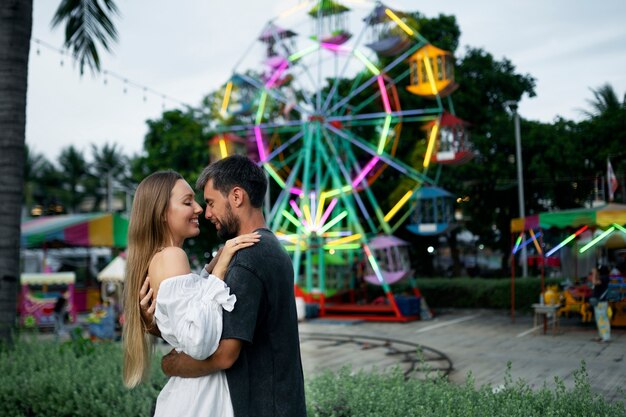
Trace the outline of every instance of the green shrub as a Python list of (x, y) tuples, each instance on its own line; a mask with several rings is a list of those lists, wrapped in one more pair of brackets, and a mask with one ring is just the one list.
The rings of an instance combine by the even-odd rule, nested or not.
[(155, 359), (150, 382), (131, 390), (126, 389), (121, 381), (122, 353), (119, 344), (108, 342), (94, 343), (87, 339), (79, 337), (62, 344), (52, 341), (38, 341), (33, 334), (18, 340), (12, 349), (3, 349), (0, 353), (0, 415), (8, 417), (29, 416), (86, 416), (149, 416), (159, 391), (165, 382), (165, 377), (160, 370), (158, 358)]
[(514, 383), (507, 372), (506, 384), (498, 390), (486, 385), (476, 390), (470, 374), (465, 385), (459, 386), (451, 384), (442, 379), (427, 380), (405, 379), (400, 371), (380, 375), (364, 372), (352, 373), (347, 367), (336, 373), (328, 372), (314, 378), (307, 385), (307, 404), (309, 417), (340, 417), (357, 416), (362, 417), (395, 416), (446, 417), (554, 417), (625, 416), (626, 410), (623, 403), (608, 403), (600, 397), (592, 394), (588, 383), (584, 362), (576, 375), (575, 387), (568, 391), (561, 381), (557, 381), (557, 387), (553, 390), (544, 387), (535, 391), (521, 381)]
[[(472, 308), (511, 309), (511, 278), (494, 278), (490, 279), (480, 278), (418, 278), (417, 285), (430, 307), (437, 308), (445, 307), (454, 308)], [(540, 278), (535, 277), (515, 278), (515, 309), (520, 310), (530, 310), (532, 304), (538, 302), (541, 289)], [(553, 279), (546, 279), (544, 285), (558, 284), (561, 280)]]
[[(555, 389), (542, 388), (534, 390), (522, 382), (513, 382), (508, 371), (504, 386), (494, 391), (489, 385), (475, 389), (471, 374), (463, 386), (454, 385), (439, 377), (429, 380), (405, 379), (400, 370), (384, 374), (360, 372), (352, 373), (347, 367), (336, 373), (327, 372), (306, 380), (307, 408), (311, 417), (385, 416), (466, 417), (534, 417), (584, 417), (590, 416), (623, 417), (626, 413), (624, 402), (610, 403), (592, 394), (583, 363), (576, 375), (574, 388), (568, 390), (562, 382), (557, 380)], [(119, 343), (95, 343), (81, 338), (62, 344), (29, 337), (20, 339), (13, 348), (0, 350), (0, 415), (4, 417), (35, 416), (148, 416), (165, 379), (159, 368), (159, 359), (155, 358), (152, 376), (148, 383), (131, 390), (124, 388), (121, 379), (122, 352)]]

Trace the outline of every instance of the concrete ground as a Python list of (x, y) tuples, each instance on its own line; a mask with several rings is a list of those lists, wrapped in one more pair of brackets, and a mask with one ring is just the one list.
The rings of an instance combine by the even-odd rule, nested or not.
[[(553, 387), (555, 377), (562, 379), (567, 387), (574, 386), (574, 374), (581, 366), (581, 360), (585, 362), (592, 390), (610, 401), (626, 400), (626, 328), (611, 328), (611, 342), (601, 343), (596, 340), (598, 335), (594, 324), (582, 324), (579, 317), (562, 318), (556, 332), (543, 333), (543, 326), (533, 327), (533, 316), (517, 316), (513, 324), (508, 312), (476, 309), (472, 310), (441, 310), (433, 320), (404, 323), (383, 323), (318, 319), (303, 321), (300, 325), (303, 367), (306, 377), (325, 369), (337, 369), (344, 365), (350, 365), (355, 369), (387, 368), (394, 359), (383, 349), (374, 349), (366, 343), (354, 344), (336, 343), (309, 336), (315, 334), (373, 336), (377, 338), (386, 338), (420, 344), (445, 354), (452, 361), (453, 369), (449, 374), (449, 379), (455, 383), (465, 383), (468, 373), (472, 373), (476, 386), (487, 384), (496, 387), (504, 383), (507, 363), (511, 362), (511, 375), (514, 381), (521, 378), (533, 387), (542, 387), (544, 382)], [(395, 362), (400, 363), (403, 358), (399, 357)]]

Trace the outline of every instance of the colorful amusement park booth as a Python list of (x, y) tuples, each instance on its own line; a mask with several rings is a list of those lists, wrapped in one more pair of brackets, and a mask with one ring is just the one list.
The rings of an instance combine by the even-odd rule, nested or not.
[[(611, 203), (595, 207), (565, 210), (552, 212), (545, 212), (523, 218), (512, 219), (511, 224), (512, 256), (511, 260), (512, 282), (511, 315), (515, 316), (515, 295), (514, 290), (516, 257), (526, 245), (532, 254), (529, 258), (540, 267), (541, 279), (541, 288), (536, 291), (545, 297), (544, 278), (545, 270), (552, 264), (560, 265), (560, 275), (575, 285), (564, 289), (559, 299), (562, 306), (558, 311), (564, 314), (573, 311), (580, 313), (583, 320), (589, 320), (584, 313), (592, 309), (585, 304), (589, 302), (583, 291), (576, 291), (576, 282), (585, 280), (592, 267), (600, 263), (615, 262), (610, 255), (616, 248), (626, 248), (626, 205)], [(626, 281), (624, 276), (615, 274), (610, 277), (609, 289), (607, 298), (613, 314), (611, 321), (611, 326), (626, 326)], [(584, 287), (585, 283), (581, 281), (580, 286)]]
[(23, 272), (31, 272), (56, 271), (52, 261), (62, 259), (68, 260), (68, 262), (60, 262), (59, 268), (63, 270), (76, 270), (77, 273), (72, 284), (72, 295), (74, 308), (78, 311), (87, 311), (100, 301), (100, 290), (95, 278), (98, 270), (97, 266), (103, 258), (110, 257), (113, 250), (125, 248), (128, 228), (128, 220), (122, 215), (115, 213), (85, 213), (80, 214), (49, 216), (28, 219), (23, 221), (21, 227), (21, 246), (23, 255), (27, 252), (38, 251), (37, 262)]
[(77, 312), (74, 298), (75, 294), (74, 287), (76, 277), (73, 272), (62, 272), (60, 273), (25, 273), (21, 274), (21, 290), (19, 306), (20, 318), (20, 323), (27, 327), (50, 327), (54, 326), (54, 307), (59, 297), (63, 297), (67, 300), (66, 310), (69, 314), (69, 318), (73, 322), (75, 321)]

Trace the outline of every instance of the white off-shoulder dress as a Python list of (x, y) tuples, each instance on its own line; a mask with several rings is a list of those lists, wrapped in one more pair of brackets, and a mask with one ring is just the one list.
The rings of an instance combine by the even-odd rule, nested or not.
[[(177, 350), (185, 353), (196, 359), (202, 360), (214, 353), (218, 346), (222, 331), (222, 309), (232, 312), (236, 299), (225, 283), (213, 275), (203, 278), (196, 274), (192, 273), (169, 278), (161, 282), (156, 301), (155, 319), (164, 340)], [(225, 372), (218, 372), (207, 376), (196, 378), (171, 377), (158, 396), (156, 405), (155, 416), (213, 416), (230, 417), (234, 415)]]

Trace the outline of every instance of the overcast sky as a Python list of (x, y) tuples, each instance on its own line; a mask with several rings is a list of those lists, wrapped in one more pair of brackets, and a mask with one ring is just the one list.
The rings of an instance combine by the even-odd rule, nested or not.
[[(499, 59), (505, 57), (511, 60), (518, 72), (531, 74), (537, 79), (536, 98), (523, 97), (519, 113), (526, 118), (548, 122), (559, 116), (580, 121), (580, 109), (588, 107), (586, 100), (593, 98), (590, 90), (607, 82), (612, 84), (621, 99), (626, 91), (626, 2), (621, 0), (499, 0), (443, 0), (435, 2), (396, 0), (384, 3), (397, 10), (418, 11), (431, 18), (441, 13), (455, 15), (462, 33), (457, 56), (464, 54), (466, 45), (483, 48)], [(135, 0), (117, 2), (122, 15), (116, 22), (120, 38), (111, 55), (101, 54), (104, 69), (190, 105), (197, 105), (203, 96), (224, 83), (268, 20), (298, 4), (298, 0), (232, 0), (228, 1), (184, 0), (169, 1)], [(29, 146), (54, 161), (62, 148), (71, 144), (88, 153), (91, 143), (117, 142), (125, 154), (140, 153), (146, 130), (146, 120), (159, 118), (163, 110), (181, 106), (177, 103), (128, 84), (124, 94), (124, 83), (114, 77), (92, 76), (88, 73), (81, 77), (69, 58), (64, 58), (56, 52), (33, 42), (30, 55), (26, 137)], [(59, 0), (34, 0), (33, 37), (60, 48), (63, 40), (62, 29), (51, 30), (49, 25)], [(343, 1), (359, 15), (374, 7), (374, 3), (361, 1), (355, 2)], [(309, 26), (297, 28), (305, 33)]]

